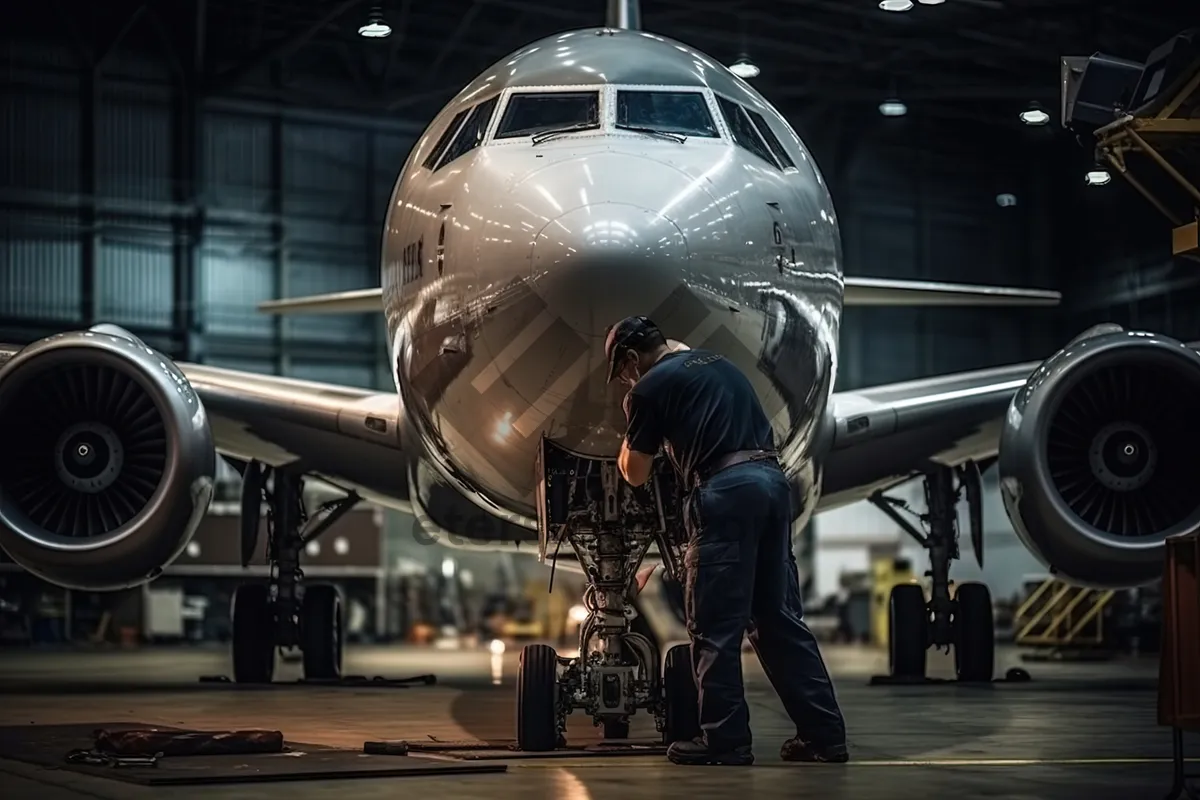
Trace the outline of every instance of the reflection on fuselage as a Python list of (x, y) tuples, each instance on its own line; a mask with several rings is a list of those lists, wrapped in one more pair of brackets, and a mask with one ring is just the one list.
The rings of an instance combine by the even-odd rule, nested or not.
[[(833, 379), (842, 289), (838, 228), (829, 196), (811, 158), (787, 123), (745, 83), (692, 49), (646, 33), (584, 31), (535, 43), (487, 72), (436, 118), (408, 161), (393, 197), (384, 248), (383, 281), (398, 384), (409, 425), (440, 475), (484, 508), (528, 525), (532, 521), (536, 454), (543, 435), (595, 456), (615, 456), (623, 430), (620, 387), (606, 385), (603, 343), (607, 326), (628, 314), (648, 314), (678, 343), (723, 353), (751, 377), (772, 419), (785, 463), (812, 490)], [(495, 138), (504, 127), (510, 95), (562, 91), (596, 91), (598, 116), (586, 130)], [(718, 135), (671, 136), (617, 129), (617, 100), (627, 83), (643, 93), (660, 86), (669, 103), (638, 97), (639, 105), (666, 119), (669, 109), (687, 108), (689, 126), (706, 113)], [(489, 97), (498, 97), (491, 123), (471, 134), (478, 142), (449, 161), (457, 142), (446, 131), (468, 126)], [(733, 137), (755, 132), (750, 115), (772, 131), (777, 155), (759, 139), (757, 152)], [(748, 115), (731, 127), (727, 115), (740, 105)]]

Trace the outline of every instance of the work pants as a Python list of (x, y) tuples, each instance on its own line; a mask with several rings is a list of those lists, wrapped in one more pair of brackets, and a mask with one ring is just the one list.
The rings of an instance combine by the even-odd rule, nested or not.
[(845, 725), (831, 681), (812, 632), (804, 622), (796, 563), (791, 544), (791, 500), (788, 480), (775, 464), (747, 462), (723, 469), (692, 492), (688, 499), (689, 545), (685, 556), (687, 625), (691, 640), (691, 653), (699, 694), (699, 719), (709, 750), (721, 752), (752, 743), (741, 665), (742, 637), (751, 625), (750, 641), (769, 679), (803, 740), (821, 746), (845, 743)]

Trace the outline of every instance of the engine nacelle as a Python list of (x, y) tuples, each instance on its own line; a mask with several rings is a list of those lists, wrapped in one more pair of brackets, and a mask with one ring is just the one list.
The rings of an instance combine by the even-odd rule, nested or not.
[(1022, 541), (1036, 557), (1063, 579), (1098, 587), (1130, 587), (1150, 582), (1163, 575), (1165, 539), (1200, 528), (1200, 354), (1178, 341), (1151, 333), (1128, 332), (1113, 324), (1087, 330), (1040, 366), (1013, 399), (1006, 417), (999, 448), (1000, 487), (1008, 515)]
[(17, 564), (39, 577), (63, 587), (95, 591), (128, 588), (151, 580), (181, 553), (194, 534), (212, 496), (217, 459), (208, 419), (198, 395), (174, 363), (121, 328), (107, 325), (53, 336), (25, 347), (0, 370), (0, 545)]

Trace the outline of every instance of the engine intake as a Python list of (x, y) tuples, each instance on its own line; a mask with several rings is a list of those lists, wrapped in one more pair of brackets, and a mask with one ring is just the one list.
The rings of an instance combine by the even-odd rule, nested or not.
[(1008, 516), (1025, 545), (1060, 577), (1082, 584), (1104, 587), (1134, 586), (1150, 582), (1162, 575), (1165, 538), (1200, 528), (1200, 353), (1175, 340), (1154, 334), (1122, 331), (1118, 326), (1102, 326), (1086, 332), (1041, 365), (1013, 399), (1001, 437), (999, 463), (1001, 490)]
[(179, 555), (191, 539), (211, 499), (215, 472), (215, 448), (202, 401), (172, 361), (116, 326), (98, 326), (89, 331), (55, 335), (24, 348), (0, 370), (0, 545), (21, 567), (58, 586), (94, 591), (127, 588), (150, 580)]

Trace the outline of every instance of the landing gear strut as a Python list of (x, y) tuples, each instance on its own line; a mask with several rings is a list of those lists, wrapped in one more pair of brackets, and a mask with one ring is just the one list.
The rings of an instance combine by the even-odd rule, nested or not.
[[(276, 649), (300, 649), (306, 680), (338, 680), (341, 676), (344, 640), (343, 612), (340, 594), (335, 586), (327, 584), (305, 584), (299, 558), (306, 545), (315, 540), (361, 500), (355, 493), (323, 505), (310, 518), (303, 504), (303, 476), (294, 473), (267, 468), (257, 462), (249, 462), (243, 473), (242, 516), (242, 564), (247, 566), (257, 546), (262, 503), (267, 502), (267, 558), (271, 568), (267, 583), (244, 583), (234, 594), (232, 610), (233, 679), (240, 683), (271, 683), (274, 671)], [(267, 488), (267, 479), (273, 475), (273, 487)]]
[(660, 650), (647, 636), (632, 630), (636, 574), (651, 545), (656, 545), (668, 578), (678, 579), (685, 540), (680, 500), (673, 474), (663, 464), (643, 487), (632, 487), (619, 479), (615, 459), (596, 459), (573, 452), (543, 437), (538, 462), (541, 480), (538, 492), (539, 556), (555, 561), (564, 542), (583, 567), (587, 581), (583, 603), (589, 614), (580, 627), (578, 657), (564, 658), (545, 645), (528, 645), (522, 651), (518, 677), (518, 748), (529, 751), (546, 751), (565, 744), (566, 718), (575, 708), (586, 711), (609, 739), (627, 739), (630, 719), (639, 709), (652, 713), (666, 743), (698, 735), (694, 684), (690, 696), (680, 676), (689, 656), (673, 647), (663, 671)]
[(924, 477), (927, 513), (916, 515), (927, 532), (923, 532), (898, 512), (910, 511), (903, 501), (876, 492), (870, 501), (930, 553), (929, 599), (919, 584), (904, 584), (893, 587), (889, 600), (889, 661), (891, 678), (922, 681), (926, 675), (926, 652), (930, 646), (954, 650), (957, 679), (962, 682), (991, 682), (994, 671), (994, 629), (991, 597), (987, 586), (981, 583), (962, 583), (952, 595), (953, 582), (949, 578), (950, 563), (960, 556), (957, 517), (957, 502), (965, 495), (968, 502), (970, 533), (976, 560), (983, 567), (982, 535), (981, 470), (973, 461), (956, 468), (934, 464)]

